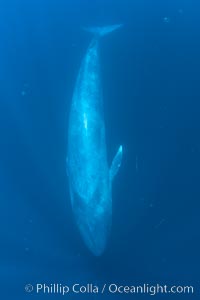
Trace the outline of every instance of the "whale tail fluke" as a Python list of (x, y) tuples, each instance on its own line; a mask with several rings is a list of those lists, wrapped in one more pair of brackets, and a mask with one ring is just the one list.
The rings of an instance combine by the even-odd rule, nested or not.
[(122, 27), (124, 25), (122, 24), (116, 24), (114, 25), (102, 27), (83, 27), (83, 31), (84, 30), (98, 36), (104, 36)]

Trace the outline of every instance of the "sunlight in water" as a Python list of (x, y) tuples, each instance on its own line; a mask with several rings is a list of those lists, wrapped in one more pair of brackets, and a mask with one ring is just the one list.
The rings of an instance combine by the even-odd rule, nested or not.
[(84, 115), (84, 127), (87, 131), (88, 125), (88, 123), (87, 118), (85, 112)]

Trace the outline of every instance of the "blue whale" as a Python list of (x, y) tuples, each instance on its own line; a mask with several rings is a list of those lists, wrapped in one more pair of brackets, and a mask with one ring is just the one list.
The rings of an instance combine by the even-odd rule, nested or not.
[(95, 35), (89, 46), (81, 64), (74, 91), (71, 106), (69, 119), (68, 134), (67, 172), (69, 179), (69, 185), (72, 208), (78, 228), (85, 243), (90, 250), (95, 256), (99, 256), (104, 252), (108, 240), (111, 227), (112, 213), (112, 181), (118, 170), (121, 164), (122, 156), (122, 146), (120, 146), (113, 160), (110, 169), (107, 160), (107, 154), (105, 134), (105, 128), (103, 112), (103, 104), (100, 74), (99, 47), (99, 42), (101, 37), (121, 27), (123, 25), (112, 25), (114, 26), (91, 28), (84, 28)]

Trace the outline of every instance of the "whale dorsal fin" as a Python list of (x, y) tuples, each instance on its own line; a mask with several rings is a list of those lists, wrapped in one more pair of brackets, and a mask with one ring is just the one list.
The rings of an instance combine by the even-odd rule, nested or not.
[(120, 145), (116, 154), (113, 159), (110, 170), (110, 180), (112, 181), (115, 176), (118, 172), (119, 169), (121, 165), (123, 150), (122, 145)]

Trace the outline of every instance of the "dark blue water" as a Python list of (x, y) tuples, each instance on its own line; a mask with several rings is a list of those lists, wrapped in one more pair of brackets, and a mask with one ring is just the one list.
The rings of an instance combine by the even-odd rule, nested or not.
[[(101, 295), (88, 294), (48, 295), (24, 292), (25, 284), (50, 283), (72, 284), (79, 283), (133, 285), (142, 284), (193, 285), (195, 294), (157, 295), (156, 299), (199, 299), (200, 253), (199, 215), (200, 209), (200, 123), (199, 119), (200, 109), (200, 42), (199, 38), (200, 26), (199, 16), (200, 8), (198, 1), (157, 1), (134, 0), (102, 1), (98, 0), (48, 1), (2, 0), (0, 6), (0, 192), (0, 235), (1, 239), (0, 256), (0, 299), (92, 299), (150, 299), (150, 295), (119, 294)], [(122, 29), (102, 39), (101, 44), (102, 79), (109, 163), (121, 143), (124, 147), (124, 155), (121, 169), (113, 184), (113, 226), (107, 250), (102, 257), (96, 258), (86, 249), (80, 237), (72, 216), (65, 165), (68, 115), (74, 86), (81, 60), (92, 36), (81, 30), (81, 26), (113, 24), (124, 23)]]

